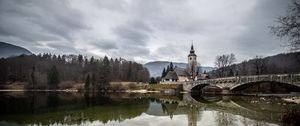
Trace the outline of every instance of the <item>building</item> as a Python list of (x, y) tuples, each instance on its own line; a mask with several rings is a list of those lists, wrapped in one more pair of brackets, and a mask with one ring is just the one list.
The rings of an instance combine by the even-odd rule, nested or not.
[(169, 71), (165, 77), (164, 78), (164, 82), (177, 82), (178, 80), (178, 76), (176, 72), (174, 71)]
[(171, 63), (170, 62), (170, 67), (171, 67), (167, 74), (166, 73), (165, 77), (162, 77), (162, 79), (161, 83), (165, 84), (177, 82), (182, 82), (189, 81), (200, 80), (207, 79), (207, 75), (199, 72), (200, 70), (200, 66), (198, 66), (197, 60), (197, 56), (195, 53), (195, 51), (193, 45), (191, 45), (190, 54), (189, 52), (188, 59), (188, 63), (186, 68), (182, 68), (175, 66), (175, 68), (173, 68), (173, 64)]
[(197, 66), (197, 55), (195, 53), (193, 45), (191, 45), (190, 55), (189, 53), (188, 58), (188, 64), (186, 69), (188, 73), (190, 79), (195, 79), (199, 70)]

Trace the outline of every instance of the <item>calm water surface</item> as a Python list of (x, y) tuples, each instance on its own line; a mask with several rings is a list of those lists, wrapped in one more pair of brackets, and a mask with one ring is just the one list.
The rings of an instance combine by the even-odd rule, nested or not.
[(204, 126), (226, 126), (241, 125), (250, 126), (248, 125), (263, 126), (292, 125), (297, 125), (294, 118), (295, 110), (297, 115), (300, 105), (283, 103), (279, 98), (239, 96), (192, 96), (189, 94), (167, 95), (159, 94), (95, 94), (52, 92), (1, 92), (0, 95), (0, 125), (3, 126), (43, 125), (58, 126), (79, 125), (84, 126), (88, 125), (93, 126), (105, 125), (114, 126), (118, 125), (123, 126), (186, 126), (186, 125), (193, 126), (199, 125)]

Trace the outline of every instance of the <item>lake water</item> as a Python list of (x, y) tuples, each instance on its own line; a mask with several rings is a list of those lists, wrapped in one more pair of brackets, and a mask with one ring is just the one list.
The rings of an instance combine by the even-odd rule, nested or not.
[(299, 121), (299, 105), (295, 104), (288, 104), (284, 102), (279, 98), (244, 96), (192, 96), (188, 94), (166, 95), (168, 94), (128, 94), (124, 93), (110, 94), (93, 94), (57, 92), (1, 92), (0, 95), (0, 125), (3, 126), (43, 125), (58, 126), (79, 125), (84, 126), (88, 125), (93, 126), (100, 126), (104, 125), (113, 126), (119, 125), (124, 126), (194, 126), (198, 125), (205, 126), (227, 126), (240, 125), (248, 126), (252, 125), (259, 126), (294, 125), (298, 125)]

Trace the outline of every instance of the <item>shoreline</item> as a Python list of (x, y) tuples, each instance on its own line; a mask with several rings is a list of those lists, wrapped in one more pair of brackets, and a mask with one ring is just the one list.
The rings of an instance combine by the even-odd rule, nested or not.
[(42, 90), (37, 89), (39, 90), (31, 90), (17, 89), (0, 89), (0, 92), (79, 92), (79, 90), (69, 89), (51, 89), (53, 90), (49, 89), (45, 90), (44, 89)]
[[(266, 97), (277, 97), (284, 101), (288, 103), (299, 104), (300, 104), (300, 94), (296, 94), (291, 93), (287, 94), (202, 94), (205, 95), (213, 95), (230, 96), (249, 96)], [(81, 92), (80, 90), (72, 89), (63, 89), (65, 90), (60, 89), (56, 89), (38, 90), (32, 90), (14, 89), (0, 89), (0, 92)], [(108, 93), (142, 93), (140, 94), (149, 93), (154, 93), (171, 94), (175, 95), (172, 93), (167, 93), (160, 91), (149, 91), (145, 89), (140, 89), (142, 90), (134, 90), (116, 91), (105, 91)], [(192, 92), (182, 92), (181, 90), (180, 94), (187, 94)], [(100, 90), (99, 92), (101, 92)]]
[[(79, 92), (83, 91), (84, 93), (84, 90), (72, 89), (0, 89), (0, 92)], [(277, 94), (258, 94), (254, 93), (248, 94), (241, 94), (239, 93), (235, 94), (231, 93), (229, 94), (201, 94), (204, 95), (215, 95), (232, 96), (238, 95), (247, 96), (251, 96), (268, 97), (281, 97), (296, 96), (300, 97), (300, 93), (295, 93)], [(111, 91), (112, 90), (104, 91), (96, 91), (98, 92), (102, 92), (115, 93), (113, 92), (120, 93), (163, 93), (163, 91), (153, 90), (139, 89), (141, 90), (129, 90)], [(181, 92), (177, 92), (181, 94), (187, 94), (192, 92), (179, 91)]]

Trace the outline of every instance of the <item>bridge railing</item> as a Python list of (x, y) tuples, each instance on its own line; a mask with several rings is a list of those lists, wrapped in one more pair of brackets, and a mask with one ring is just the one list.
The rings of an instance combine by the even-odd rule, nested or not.
[(276, 74), (274, 75), (260, 75), (250, 76), (246, 76), (240, 77), (240, 79), (239, 83), (245, 83), (261, 81), (273, 81), (285, 83), (295, 84), (299, 84), (300, 82), (300, 74)]
[(285, 83), (300, 85), (300, 74), (271, 74), (267, 75), (257, 75), (243, 76), (227, 77), (223, 78), (219, 78), (204, 80), (197, 81), (198, 84), (217, 84), (230, 83), (237, 84), (246, 83), (262, 81), (273, 81)]

